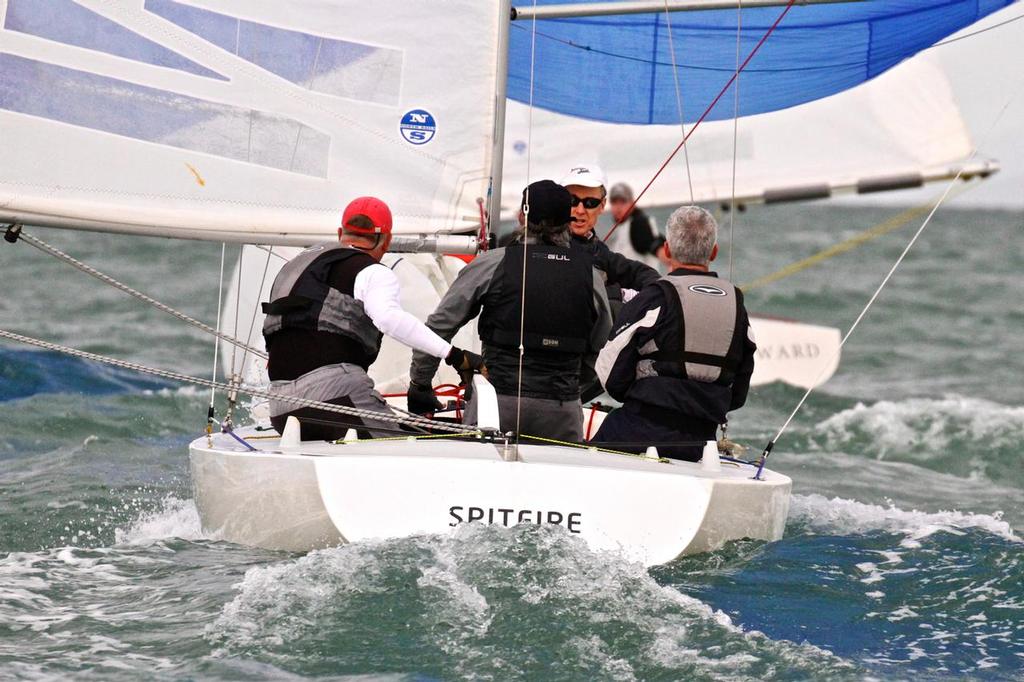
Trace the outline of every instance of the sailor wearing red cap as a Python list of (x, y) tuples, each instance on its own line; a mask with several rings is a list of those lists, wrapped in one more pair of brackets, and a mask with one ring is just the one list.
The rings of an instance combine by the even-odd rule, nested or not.
[[(344, 209), (338, 242), (314, 246), (298, 255), (279, 272), (271, 290), (269, 303), (262, 304), (266, 317), (263, 330), (269, 356), (268, 370), (275, 393), (390, 413), (366, 372), (379, 353), (383, 333), (431, 357), (441, 358), (460, 371), (479, 370), (484, 366), (480, 356), (454, 347), (400, 307), (400, 282), (392, 270), (378, 263), (391, 245), (393, 216), (385, 202), (373, 197), (359, 197)], [(271, 400), (271, 423), (281, 432), (289, 415), (300, 418), (303, 440), (340, 439), (350, 427), (356, 428), (361, 438), (374, 434), (373, 427), (386, 428), (383, 424), (310, 408), (295, 409), (292, 403)]]

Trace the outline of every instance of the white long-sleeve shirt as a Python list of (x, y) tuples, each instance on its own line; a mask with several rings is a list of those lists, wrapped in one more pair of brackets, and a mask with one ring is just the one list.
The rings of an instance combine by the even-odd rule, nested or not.
[(401, 307), (400, 298), (400, 283), (397, 276), (390, 268), (378, 263), (366, 267), (356, 275), (353, 287), (353, 297), (363, 303), (365, 311), (378, 329), (386, 335), (414, 349), (438, 358), (445, 358), (451, 350), (452, 345), (433, 332), (422, 322)]

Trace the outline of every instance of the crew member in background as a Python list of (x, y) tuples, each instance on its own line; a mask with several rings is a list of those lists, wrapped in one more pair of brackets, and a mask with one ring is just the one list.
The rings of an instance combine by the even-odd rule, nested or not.
[[(603, 283), (586, 251), (570, 247), (569, 223), (572, 198), (564, 188), (547, 179), (529, 185), (524, 241), (481, 254), (463, 268), (426, 323), (443, 338), (452, 339), (459, 329), (479, 314), (479, 329), (488, 376), (497, 394), (501, 430), (516, 430), (518, 409), (520, 434), (580, 442), (583, 431), (580, 386), (581, 359), (585, 353), (595, 354), (607, 338), (611, 322)], [(410, 372), (409, 410), (418, 413), (435, 411), (437, 402), (430, 387), (438, 362), (429, 353), (415, 352)], [(474, 422), (476, 405), (471, 399), (466, 422)], [(525, 348), (520, 378), (520, 338)]]
[[(604, 274), (613, 321), (617, 316), (623, 300), (622, 289), (639, 290), (660, 278), (660, 273), (649, 265), (628, 258), (611, 250), (606, 243), (595, 234), (595, 226), (606, 205), (605, 175), (598, 166), (581, 164), (569, 169), (561, 183), (569, 192), (572, 198), (572, 216), (570, 227), (574, 247), (582, 248), (593, 257), (594, 267)], [(603, 392), (593, 369), (595, 357), (584, 358), (582, 382), (582, 400), (588, 402)]]
[(716, 222), (708, 211), (692, 205), (675, 210), (667, 222), (667, 252), (671, 269), (668, 275), (624, 305), (613, 334), (597, 359), (597, 373), (608, 393), (624, 405), (610, 413), (591, 442), (616, 444), (615, 448), (641, 452), (649, 445), (657, 445), (662, 456), (696, 460), (701, 456), (702, 446), (673, 446), (669, 443), (716, 441), (717, 425), (727, 423), (727, 413), (744, 405), (754, 364), (755, 345), (740, 290), (708, 269), (718, 252)]
[[(392, 240), (392, 215), (386, 203), (374, 197), (358, 197), (344, 209), (338, 243), (319, 245), (308, 249), (286, 264), (274, 281), (269, 302), (262, 305), (266, 316), (263, 331), (269, 355), (268, 370), (273, 392), (392, 414), (366, 373), (379, 354), (383, 333), (431, 357), (444, 359), (460, 371), (482, 370), (482, 359), (477, 355), (454, 347), (400, 307), (400, 283), (393, 271), (379, 263)], [(361, 438), (374, 434), (367, 426), (393, 430), (391, 423), (375, 422), (312, 408), (295, 409), (294, 403), (270, 400), (271, 422), (280, 433), (289, 414), (300, 419), (303, 440), (333, 440), (343, 437), (350, 426), (357, 428)]]
[(638, 207), (629, 210), (634, 201), (633, 190), (625, 183), (619, 182), (610, 187), (608, 199), (612, 216), (618, 226), (607, 241), (611, 249), (631, 259), (643, 262), (655, 268), (659, 266), (659, 253), (666, 240), (656, 230), (651, 219)]

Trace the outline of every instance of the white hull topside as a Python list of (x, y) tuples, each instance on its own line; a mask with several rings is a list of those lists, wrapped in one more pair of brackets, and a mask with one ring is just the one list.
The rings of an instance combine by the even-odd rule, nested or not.
[(248, 451), (228, 435), (198, 438), (190, 445), (190, 463), (195, 498), (204, 531), (229, 542), (278, 550), (305, 551), (369, 539), (447, 533), (463, 522), (514, 525), (520, 523), (553, 524), (581, 537), (595, 550), (612, 550), (646, 565), (662, 564), (682, 555), (714, 550), (730, 540), (745, 538), (773, 541), (782, 537), (790, 499), (791, 479), (766, 469), (761, 480), (753, 480), (752, 466), (723, 461), (718, 471), (705, 470), (699, 462), (663, 461), (560, 446), (519, 445), (517, 458), (510, 462), (508, 447), (501, 443), (468, 439), (324, 442), (305, 441), (286, 446), (270, 432), (246, 428), (235, 432), (258, 450)]

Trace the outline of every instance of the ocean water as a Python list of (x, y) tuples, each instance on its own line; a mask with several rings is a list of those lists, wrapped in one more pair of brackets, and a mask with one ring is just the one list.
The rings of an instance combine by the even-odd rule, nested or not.
[[(784, 539), (774, 543), (744, 541), (650, 570), (589, 548), (555, 528), (462, 528), (451, 535), (371, 542), (297, 555), (231, 545), (203, 535), (189, 487), (186, 444), (204, 428), (207, 392), (0, 342), (0, 678), (203, 679), (757, 679), (1021, 679), (1024, 668), (1024, 214), (942, 209), (848, 345), (837, 375), (812, 397), (777, 446), (771, 465), (794, 478), (794, 497)], [(203, 376), (212, 367), (212, 346), (204, 337), (22, 244), (0, 246), (0, 327), (101, 353)], [(31, 232), (196, 317), (214, 320), (220, 245), (37, 230)], [(847, 328), (918, 223), (748, 295), (749, 309)], [(810, 205), (753, 209), (737, 216), (733, 280), (747, 282), (891, 217), (899, 209)], [(730, 435), (758, 449), (774, 433), (802, 393), (796, 388), (774, 385), (752, 389), (748, 407), (735, 414)]]

